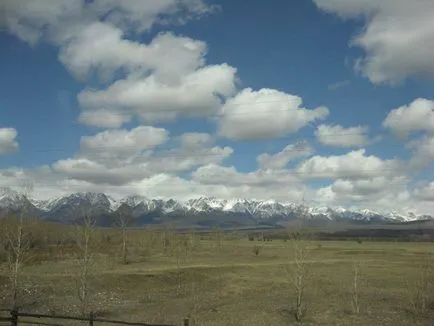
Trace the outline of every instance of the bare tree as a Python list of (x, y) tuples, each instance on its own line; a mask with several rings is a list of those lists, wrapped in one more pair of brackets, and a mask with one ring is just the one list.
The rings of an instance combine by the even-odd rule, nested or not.
[[(305, 301), (305, 292), (308, 281), (309, 273), (307, 262), (307, 253), (306, 244), (303, 238), (303, 235), (300, 223), (300, 227), (295, 230), (287, 229), (289, 239), (292, 239), (293, 255), (293, 262), (289, 265), (288, 270), (291, 284), (295, 294), (295, 306), (293, 311), (296, 322), (302, 323), (308, 308)], [(303, 205), (300, 209), (300, 216), (303, 220), (307, 216), (308, 212)]]
[(118, 214), (117, 219), (117, 224), (120, 229), (122, 237), (121, 254), (122, 263), (124, 264), (128, 264), (128, 254), (127, 241), (128, 243), (127, 234), (127, 229), (131, 221), (131, 215), (127, 212), (126, 211), (121, 209)]
[(80, 312), (84, 315), (90, 313), (92, 291), (91, 286), (94, 262), (94, 257), (92, 251), (95, 232), (95, 220), (90, 213), (85, 215), (81, 224), (77, 225), (74, 236), (77, 248), (78, 267), (77, 292), (80, 303)]
[(351, 293), (352, 299), (352, 307), (354, 314), (358, 314), (360, 313), (359, 294), (359, 287), (360, 267), (360, 263), (356, 262), (353, 262), (353, 274), (352, 289)]
[[(6, 234), (7, 238), (6, 246), (8, 251), (8, 261), (10, 285), (12, 300), (13, 309), (17, 308), (19, 301), (19, 297), (22, 290), (22, 267), (29, 254), (31, 243), (29, 228), (29, 223), (31, 220), (29, 214), (27, 203), (25, 201), (23, 206), (20, 210), (18, 218), (11, 220), (11, 223)], [(33, 187), (32, 183), (26, 183), (22, 185), (23, 193), (26, 201), (31, 194)]]
[[(188, 249), (188, 243), (184, 240), (187, 240), (182, 235), (178, 234), (175, 237), (176, 240), (174, 246), (174, 252), (176, 260), (177, 274), (177, 278), (178, 284), (177, 289), (178, 295), (182, 295), (183, 283), (183, 274), (182, 272), (183, 266), (188, 257), (189, 252)], [(184, 294), (185, 292), (185, 287), (184, 289)]]
[(434, 261), (432, 256), (430, 255), (418, 266), (417, 271), (416, 277), (414, 277), (408, 282), (408, 286), (410, 306), (413, 313), (418, 316), (426, 314), (434, 300)]
[(213, 228), (213, 234), (215, 242), (215, 246), (219, 248), (222, 247), (222, 242), (224, 237), (224, 233), (222, 232), (221, 228), (217, 226), (218, 227)]
[(174, 247), (175, 231), (175, 226), (172, 224), (168, 224), (170, 225), (165, 226), (162, 233), (162, 243), (163, 249), (165, 253), (170, 252), (173, 247)]
[(21, 212), (19, 219), (12, 222), (13, 225), (9, 227), (7, 234), (8, 263), (11, 295), (13, 308), (17, 308), (19, 302), (19, 298), (22, 288), (22, 267), (29, 254), (30, 246), (30, 238), (27, 226)]
[(294, 261), (291, 272), (291, 280), (294, 291), (296, 296), (294, 314), (295, 318), (298, 322), (302, 322), (306, 312), (307, 308), (305, 301), (305, 289), (306, 289), (308, 273), (306, 259), (306, 249), (304, 244), (301, 239), (293, 239)]
[(197, 283), (194, 280), (191, 284), (190, 288), (190, 292), (188, 297), (190, 302), (190, 311), (188, 316), (193, 323), (193, 325), (199, 325), (198, 315), (202, 310), (204, 306), (205, 294), (206, 292), (199, 288)]

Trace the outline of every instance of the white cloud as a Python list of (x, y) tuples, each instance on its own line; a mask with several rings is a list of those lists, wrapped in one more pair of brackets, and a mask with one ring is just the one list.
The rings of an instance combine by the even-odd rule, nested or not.
[(42, 40), (53, 44), (59, 47), (59, 59), (74, 76), (83, 79), (98, 74), (106, 81), (120, 75), (125, 79), (119, 80), (105, 90), (86, 90), (80, 94), (79, 99), (84, 112), (79, 116), (79, 121), (89, 125), (100, 127), (119, 127), (137, 114), (143, 119), (150, 121), (175, 118), (179, 112), (189, 115), (205, 116), (215, 112), (221, 105), (220, 95), (227, 97), (235, 93), (235, 69), (225, 64), (210, 66), (205, 66), (206, 43), (168, 33), (159, 34), (148, 44), (127, 40), (126, 36), (134, 36), (134, 32), (142, 33), (157, 23), (165, 25), (171, 22), (182, 23), (189, 19), (209, 13), (214, 9), (201, 0), (170, 0), (152, 1), (130, 0), (121, 1), (107, 0), (97, 0), (90, 2), (62, 0), (57, 1), (39, 0), (24, 0), (19, 2), (7, 0), (0, 3), (0, 9), (5, 13), (5, 17), (0, 23), (11, 33), (32, 44)]
[(153, 75), (147, 77), (131, 76), (124, 80), (117, 81), (106, 90), (96, 91), (86, 90), (79, 95), (79, 102), (85, 109), (94, 109), (100, 107), (108, 107), (116, 109), (120, 112), (133, 112), (137, 114), (143, 119), (149, 121), (162, 120), (174, 118), (179, 114), (195, 116), (207, 116), (216, 112), (221, 107), (221, 100), (218, 94), (229, 96), (235, 93), (235, 77), (236, 69), (225, 64), (203, 67), (182, 77), (179, 83), (169, 85), (162, 83)]
[(410, 160), (410, 166), (417, 169), (424, 168), (430, 165), (434, 160), (434, 136), (426, 136), (419, 139), (414, 140), (408, 143), (406, 146), (414, 151), (412, 158)]
[(86, 125), (91, 126), (102, 128), (118, 128), (132, 119), (131, 115), (121, 113), (116, 111), (112, 112), (106, 109), (95, 109), (97, 110), (92, 110), (81, 112), (78, 121)]
[(3, 14), (0, 20), (0, 27), (6, 27), (10, 33), (31, 44), (35, 44), (42, 39), (47, 39), (58, 44), (69, 41), (70, 37), (88, 25), (101, 19), (124, 30), (131, 30), (142, 32), (150, 28), (156, 23), (166, 23), (170, 20), (170, 16), (176, 18), (178, 23), (208, 13), (213, 9), (201, 0), (161, 0), (157, 1), (125, 0), (121, 1), (113, 0), (95, 0), (91, 2), (64, 0), (22, 0), (18, 1), (12, 0), (2, 0), (0, 4), (0, 10)]
[(156, 36), (149, 45), (136, 42), (125, 39), (124, 32), (120, 29), (102, 22), (95, 22), (85, 28), (61, 48), (60, 55), (60, 61), (75, 75), (80, 78), (86, 78), (93, 72), (98, 72), (103, 76), (110, 76), (120, 68), (130, 72), (139, 70), (145, 73), (153, 70), (157, 79), (168, 84), (179, 82), (179, 78), (203, 65), (203, 56), (206, 50), (206, 44), (200, 41), (196, 41), (186, 37), (178, 37), (170, 33), (161, 34)]
[(212, 12), (215, 8), (207, 5), (203, 0), (162, 0), (154, 1), (132, 0), (116, 1), (118, 0), (95, 0), (94, 6), (97, 11), (104, 13), (108, 13), (105, 18), (110, 22), (126, 29), (132, 29), (140, 32), (149, 29), (155, 22), (164, 23), (171, 21), (175, 23), (182, 23), (190, 18), (203, 15)]
[(198, 148), (211, 144), (213, 140), (213, 138), (210, 134), (206, 133), (198, 133), (193, 132), (189, 133), (184, 133), (181, 137), (182, 146), (185, 148)]
[(407, 106), (405, 105), (391, 111), (383, 122), (383, 126), (389, 129), (396, 134), (402, 137), (406, 137), (409, 133), (417, 131), (426, 131), (434, 133), (434, 101), (421, 98), (416, 99)]
[(366, 56), (360, 59), (356, 67), (374, 83), (398, 83), (409, 77), (420, 76), (434, 77), (434, 63), (431, 59), (433, 51), (434, 37), (434, 2), (430, 0), (409, 1), (405, 0), (359, 0), (355, 1), (341, 0), (313, 0), (319, 8), (325, 11), (337, 14), (344, 18), (353, 19), (362, 18), (366, 21), (366, 25), (359, 34), (355, 36), (351, 44), (360, 47), (366, 52)]
[(343, 81), (339, 81), (328, 85), (328, 90), (330, 91), (334, 91), (338, 89), (344, 88), (350, 85), (351, 83), (351, 81), (349, 80), (345, 80)]
[(17, 135), (18, 135), (17, 131), (13, 128), (0, 128), (0, 155), (9, 153), (17, 150), (19, 146), (18, 147), (18, 143), (16, 140)]
[(290, 161), (295, 159), (304, 157), (312, 155), (314, 151), (307, 141), (303, 141), (293, 144), (287, 145), (282, 151), (272, 155), (265, 153), (261, 154), (257, 157), (257, 161), (259, 168), (263, 170), (270, 169), (282, 169), (286, 167)]
[(298, 178), (286, 170), (268, 170), (264, 171), (260, 170), (248, 173), (241, 173), (237, 171), (235, 167), (225, 167), (214, 164), (210, 164), (200, 168), (192, 174), (192, 179), (197, 182), (204, 184), (219, 184), (241, 186), (243, 185), (248, 186), (264, 186), (269, 185), (290, 184), (295, 185), (299, 183)]
[(146, 164), (131, 166), (124, 165), (122, 166), (108, 167), (102, 163), (95, 162), (85, 158), (79, 158), (77, 159), (71, 159), (61, 160), (53, 164), (53, 170), (58, 173), (62, 174), (66, 177), (81, 181), (85, 181), (92, 184), (119, 185), (124, 185), (135, 180), (141, 179), (153, 175), (147, 168)]
[(296, 171), (306, 178), (328, 178), (337, 179), (341, 178), (356, 179), (361, 179), (372, 178), (380, 176), (396, 176), (402, 173), (402, 163), (395, 160), (384, 160), (373, 155), (367, 156), (365, 149), (360, 149), (349, 152), (343, 155), (325, 156), (315, 156), (303, 162), (298, 167)]
[(311, 110), (301, 107), (302, 103), (302, 99), (297, 96), (291, 95), (271, 89), (262, 89), (258, 91), (253, 91), (250, 87), (243, 90), (233, 98), (227, 100), (221, 111), (221, 117), (218, 123), (219, 127), (219, 133), (225, 137), (235, 139), (248, 139), (271, 138), (297, 132), (308, 124), (317, 120), (321, 120), (328, 116), (329, 112), (327, 108), (321, 107)]
[[(154, 1), (132, 0), (96, 0), (87, 4), (83, 1), (59, 0), (2, 0), (0, 10), (6, 13), (0, 20), (0, 26), (32, 45), (42, 40), (59, 47), (59, 59), (74, 76), (81, 78), (100, 76), (108, 82), (115, 78), (122, 78), (103, 89), (86, 89), (79, 96), (79, 103), (83, 107), (78, 121), (91, 126), (116, 129), (81, 138), (80, 151), (73, 156), (36, 169), (0, 169), (0, 184), (14, 187), (26, 180), (34, 180), (37, 196), (45, 198), (78, 191), (106, 192), (120, 196), (128, 194), (182, 198), (205, 195), (226, 198), (242, 197), (300, 202), (304, 193), (324, 203), (339, 204), (348, 200), (394, 209), (397, 200), (405, 207), (427, 210), (427, 204), (419, 205), (429, 197), (431, 186), (414, 190), (393, 186), (395, 181), (401, 185), (407, 182), (398, 162), (367, 155), (363, 149), (338, 156), (315, 156), (300, 164), (295, 171), (286, 167), (291, 160), (312, 155), (314, 151), (306, 144), (291, 144), (275, 155), (263, 153), (257, 157), (258, 170), (242, 173), (235, 167), (222, 166), (223, 161), (235, 152), (232, 148), (214, 145), (214, 136), (203, 133), (189, 133), (170, 139), (166, 129), (141, 126), (130, 130), (116, 130), (136, 117), (146, 121), (170, 119), (179, 116), (218, 116), (217, 122), (220, 135), (234, 139), (268, 138), (294, 133), (307, 125), (324, 119), (329, 111), (323, 107), (310, 110), (302, 107), (302, 98), (270, 89), (245, 89), (237, 94), (236, 69), (226, 64), (206, 65), (207, 46), (205, 42), (166, 32), (156, 36), (148, 43), (133, 41), (138, 33), (149, 30), (154, 24), (182, 23), (189, 19), (208, 13), (211, 9), (200, 0), (168, 0)], [(375, 82), (394, 81), (422, 71), (432, 72), (432, 64), (423, 53), (430, 42), (403, 38), (404, 42), (385, 40), (385, 30), (378, 34), (378, 47), (373, 48), (372, 22), (381, 17), (384, 4), (368, 0), (345, 4), (344, 16), (369, 12), (368, 29), (355, 41), (368, 52), (367, 60), (360, 63), (361, 69)], [(17, 148), (16, 131), (2, 133), (0, 129), (0, 154)], [(426, 160), (432, 144), (427, 139), (411, 145), (415, 152), (413, 160)], [(357, 131), (358, 139), (345, 139), (345, 145), (362, 146), (365, 134), (362, 130), (330, 127), (326, 131), (341, 134), (345, 131)], [(334, 178), (331, 184), (320, 189), (309, 188), (303, 181), (310, 177)], [(429, 130), (432, 126), (427, 115), (410, 126), (410, 130)], [(410, 57), (405, 50), (410, 45), (421, 45), (423, 50)], [(391, 125), (401, 126), (410, 121), (390, 118)], [(409, 24), (408, 34), (416, 35), (414, 26)], [(341, 6), (343, 1), (334, 0), (335, 6)], [(397, 65), (387, 62), (399, 58)], [(345, 82), (330, 87), (345, 86)], [(386, 47), (393, 48), (392, 52), (385, 51)], [(410, 66), (408, 57), (415, 62)], [(403, 19), (403, 27), (409, 21)]]
[(52, 167), (54, 171), (73, 179), (85, 181), (96, 184), (117, 185), (123, 185), (132, 181), (146, 177), (151, 176), (153, 172), (149, 165), (148, 161), (152, 154), (152, 150), (156, 147), (163, 144), (169, 140), (169, 133), (166, 129), (142, 126), (130, 130), (115, 130), (105, 131), (92, 136), (85, 136), (81, 138), (80, 150), (76, 157), (58, 161)]
[(398, 177), (392, 178), (381, 176), (371, 178), (358, 180), (339, 179), (334, 182), (331, 186), (332, 191), (338, 194), (341, 198), (350, 197), (357, 200), (366, 200), (367, 198), (378, 197), (381, 192), (390, 191), (393, 187), (396, 191), (396, 187), (401, 186), (406, 186), (408, 179), (405, 177)]
[(18, 1), (12, 0), (4, 0), (0, 2), (0, 10), (3, 14), (0, 20), (0, 26), (5, 27), (10, 33), (15, 35), (24, 41), (33, 45), (37, 43), (41, 38), (46, 37), (52, 33), (61, 26), (74, 20), (82, 21), (83, 11), (85, 7), (83, 1), (58, 0), (54, 1), (48, 0), (22, 0)]
[(80, 150), (75, 157), (58, 161), (52, 167), (54, 171), (67, 177), (96, 184), (113, 185), (123, 185), (162, 173), (176, 173), (189, 171), (196, 167), (211, 164), (219, 164), (233, 153), (233, 149), (229, 147), (221, 147), (217, 146), (211, 147), (211, 136), (207, 134), (195, 133), (182, 134), (180, 147), (167, 150), (161, 150), (157, 151), (157, 147), (169, 141), (169, 134), (167, 130), (160, 128), (140, 126), (131, 130), (115, 130), (105, 131), (92, 136), (81, 137)]
[(105, 131), (92, 136), (85, 136), (81, 138), (80, 150), (80, 154), (85, 156), (90, 155), (99, 157), (105, 159), (127, 159), (133, 155), (139, 154), (146, 150), (150, 150), (165, 143), (169, 138), (169, 132), (162, 128), (158, 128), (147, 126), (140, 126), (130, 130), (115, 130)]
[(190, 199), (195, 197), (208, 196), (226, 199), (242, 198), (257, 199), (275, 199), (283, 201), (287, 201), (300, 202), (303, 196), (304, 187), (292, 184), (291, 187), (275, 184), (271, 186), (263, 186), (257, 183), (246, 185), (239, 182), (235, 184), (213, 183), (206, 184), (195, 180), (188, 180), (178, 177), (166, 174), (161, 174), (141, 181), (134, 184), (134, 188), (135, 192), (145, 196), (151, 197), (158, 196), (166, 198)]
[(327, 125), (323, 124), (319, 126), (315, 132), (315, 136), (320, 143), (325, 145), (337, 147), (363, 147), (370, 142), (368, 134), (368, 127), (360, 126), (345, 128), (339, 125)]
[(0, 170), (0, 183), (4, 186), (10, 186), (14, 188), (26, 181), (32, 180), (37, 191), (33, 195), (41, 199), (82, 191), (105, 192), (118, 198), (130, 194), (139, 194), (153, 198), (157, 197), (181, 199), (188, 199), (201, 196), (212, 196), (223, 198), (271, 199), (301, 203), (302, 198), (308, 200), (313, 199), (316, 205), (344, 206), (352, 208), (369, 208), (384, 211), (413, 212), (419, 214), (431, 214), (434, 207), (432, 199), (432, 183), (411, 189), (408, 185), (409, 178), (402, 176), (378, 176), (355, 179), (339, 178), (329, 185), (321, 188), (307, 187), (300, 179), (300, 175), (289, 170), (274, 170), (246, 172), (239, 172), (233, 167), (225, 167), (212, 163), (199, 167), (193, 174), (193, 179), (182, 178), (164, 168), (153, 171), (144, 166), (142, 170), (135, 166), (126, 165), (113, 168), (84, 159), (78, 159), (74, 161), (66, 160), (61, 165), (64, 170), (57, 170), (46, 166), (35, 169), (12, 169)]
[(430, 182), (430, 183), (424, 186), (414, 189), (413, 193), (416, 198), (422, 201), (433, 202), (434, 202), (434, 182)]

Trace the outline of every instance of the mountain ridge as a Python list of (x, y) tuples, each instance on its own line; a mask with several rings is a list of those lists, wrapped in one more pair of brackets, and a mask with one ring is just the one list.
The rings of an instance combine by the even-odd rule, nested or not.
[(274, 200), (261, 200), (237, 198), (233, 199), (221, 199), (214, 197), (202, 197), (181, 201), (173, 199), (159, 199), (133, 195), (117, 200), (106, 194), (89, 192), (81, 193), (75, 193), (46, 200), (35, 200), (8, 188), (0, 188), (0, 211), (7, 214), (25, 210), (39, 218), (69, 223), (81, 218), (87, 214), (104, 217), (106, 221), (102, 224), (111, 224), (121, 209), (125, 210), (138, 222), (135, 224), (159, 223), (167, 220), (188, 221), (200, 224), (204, 222), (211, 223), (213, 218), (217, 221), (223, 220), (229, 223), (278, 224), (286, 220), (300, 219), (333, 221), (338, 219), (369, 223), (375, 221), (384, 222), (404, 222), (433, 219), (432, 216), (409, 213), (406, 215), (395, 212), (379, 212), (369, 209), (351, 210), (341, 207), (331, 207), (325, 206), (311, 207), (290, 202), (281, 202)]

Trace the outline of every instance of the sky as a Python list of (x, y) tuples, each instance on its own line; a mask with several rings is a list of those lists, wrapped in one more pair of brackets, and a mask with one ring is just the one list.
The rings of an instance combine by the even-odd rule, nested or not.
[(213, 0), (3, 0), (0, 4), (0, 185), (18, 190), (33, 183), (32, 197), (44, 199), (76, 192), (105, 192), (117, 198), (129, 195), (182, 199), (204, 196), (223, 198), (270, 199), (288, 202), (422, 214), (434, 213), (434, 53), (434, 2), (430, 0), (409, 1), (405, 0), (253, 0), (249, 1)]

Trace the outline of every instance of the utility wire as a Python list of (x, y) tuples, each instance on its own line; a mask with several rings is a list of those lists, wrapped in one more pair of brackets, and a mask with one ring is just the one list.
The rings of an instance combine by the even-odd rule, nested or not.
[[(279, 140), (291, 140), (291, 144), (295, 145), (302, 142), (307, 139), (313, 139), (318, 137), (315, 135), (311, 135), (303, 136), (303, 138), (294, 139), (294, 135), (284, 135), (286, 136), (275, 137), (268, 139), (254, 139), (250, 141), (269, 142)], [(94, 146), (88, 149), (93, 150), (109, 151), (120, 150), (136, 149), (141, 152), (152, 151), (152, 149), (147, 149), (141, 148), (137, 145), (131, 145), (113, 146), (109, 145), (107, 146)], [(67, 151), (66, 149), (60, 148), (42, 148), (40, 149), (34, 149), (30, 152), (42, 153), (59, 152)], [(327, 138), (335, 138), (352, 136), (357, 135), (365, 135), (362, 133), (345, 133), (341, 134), (337, 134), (324, 136)], [(166, 156), (178, 156), (179, 154), (169, 152)], [(201, 149), (202, 150), (207, 149), (211, 149), (212, 147), (199, 147), (193, 149)], [(157, 150), (160, 146), (164, 146), (164, 144), (153, 147)], [(402, 147), (400, 144), (393, 144), (393, 146)], [(175, 149), (188, 149), (188, 147), (185, 148), (179, 147)], [(239, 142), (245, 142), (245, 140), (236, 140)], [(354, 146), (353, 148), (357, 149), (363, 148)], [(202, 153), (198, 153), (198, 155), (208, 155)], [(212, 156), (221, 154), (209, 154)], [(331, 147), (333, 146), (327, 145), (322, 145), (325, 146)], [(225, 148), (220, 146), (213, 146), (216, 147)], [(384, 136), (381, 134), (377, 136)], [(93, 137), (92, 135), (87, 137)], [(228, 144), (226, 147), (230, 147)], [(184, 154), (187, 156), (190, 154)], [(321, 143), (318, 141), (319, 145)]]
[[(343, 170), (339, 171), (341, 175), (328, 175), (325, 173), (318, 173), (316, 174), (298, 171), (284, 170), (288, 172), (287, 175), (290, 176), (304, 176), (308, 179), (335, 179), (354, 180), (369, 181), (372, 179), (383, 177), (388, 177), (380, 175), (351, 174), (355, 170)], [(66, 178), (56, 183), (44, 183), (41, 185), (48, 186), (62, 186), (61, 182), (67, 181), (82, 182), (91, 182), (86, 180), (74, 178)], [(376, 172), (397, 171), (394, 169), (360, 169), (357, 171), (368, 172)], [(395, 180), (391, 179), (386, 181), (389, 184), (401, 183), (406, 184), (411, 182), (411, 180)], [(247, 183), (241, 183), (237, 186), (244, 186), (242, 185), (253, 186), (260, 186), (264, 184), (260, 182), (254, 183)], [(120, 187), (123, 185), (115, 185), (108, 183), (92, 183), (97, 186), (102, 186), (104, 185), (109, 186)], [(214, 183), (203, 183), (199, 186), (210, 186), (215, 185)], [(20, 187), (20, 184), (8, 183), (8, 186), (16, 187)], [(425, 171), (434, 171), (434, 167), (431, 167), (424, 170)], [(176, 186), (186, 187), (183, 185), (178, 185), (174, 184), (169, 187), (178, 187)], [(275, 181), (277, 185), (288, 181), (282, 180), (281, 182)], [(145, 185), (142, 187), (155, 187), (155, 185)], [(77, 185), (71, 184), (70, 186), (75, 187), (75, 186), (79, 187), (83, 185)], [(398, 178), (403, 176), (397, 176)], [(348, 173), (348, 175), (344, 174)]]

